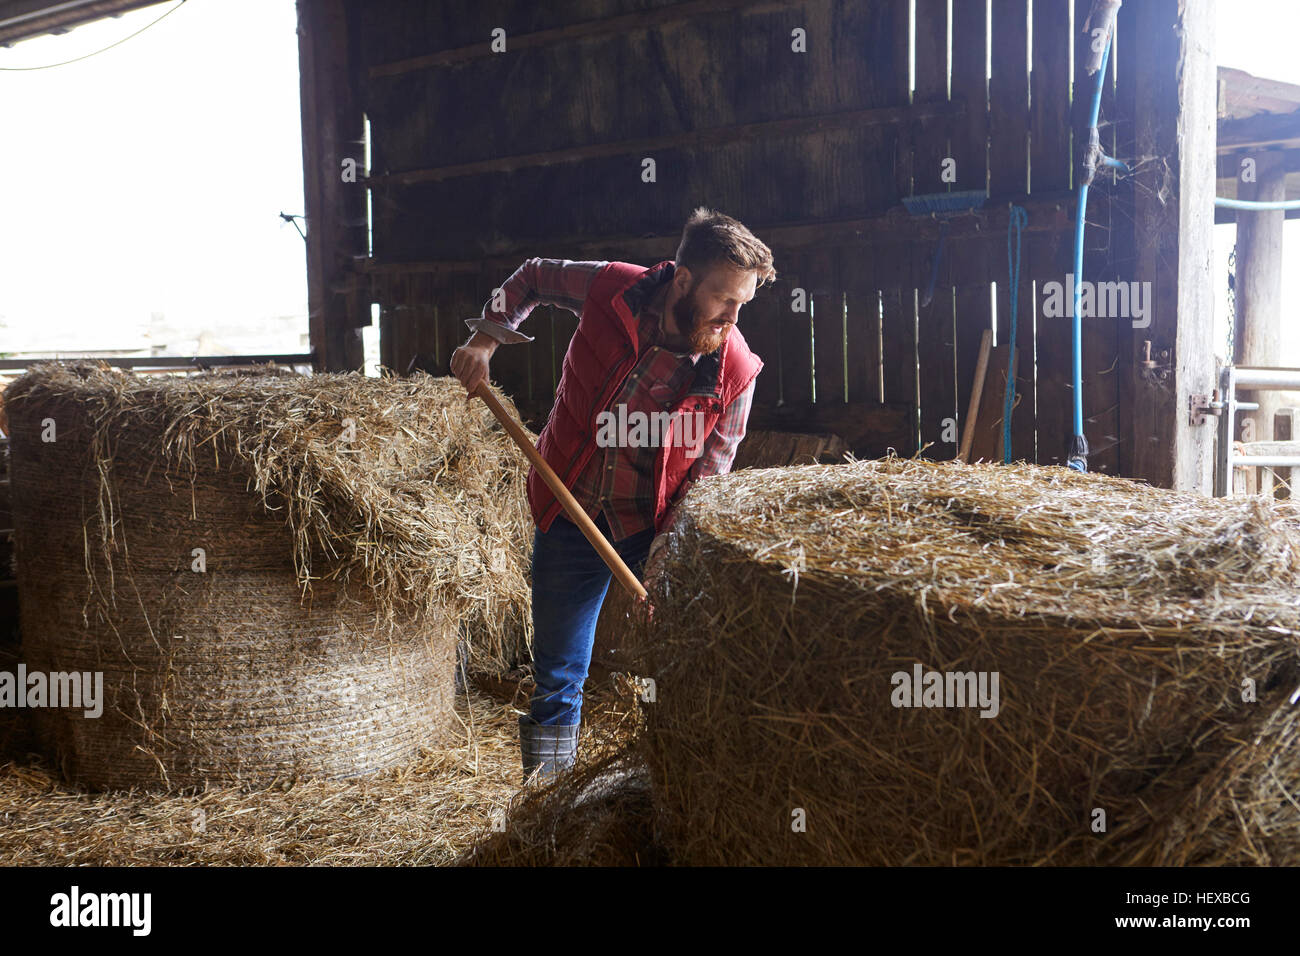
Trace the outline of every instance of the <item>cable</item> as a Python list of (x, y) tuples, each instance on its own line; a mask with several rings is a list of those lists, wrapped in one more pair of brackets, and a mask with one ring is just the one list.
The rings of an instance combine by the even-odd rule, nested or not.
[(56, 63), (32, 67), (0, 67), (0, 71), (7, 72), (18, 72), (37, 71), (59, 67), (79, 62), (90, 58), (112, 49), (138, 36), (172, 14), (181, 6), (185, 4), (188, 0), (181, 0), (178, 4), (137, 31), (110, 45), (85, 55), (72, 59)]

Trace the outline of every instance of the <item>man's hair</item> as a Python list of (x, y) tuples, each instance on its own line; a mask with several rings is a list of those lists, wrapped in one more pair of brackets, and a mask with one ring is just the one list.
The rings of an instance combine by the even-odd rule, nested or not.
[(695, 282), (714, 264), (726, 263), (746, 271), (756, 271), (758, 275), (757, 284), (759, 288), (776, 278), (771, 250), (740, 222), (722, 213), (698, 206), (687, 220), (675, 258), (675, 265), (689, 269)]

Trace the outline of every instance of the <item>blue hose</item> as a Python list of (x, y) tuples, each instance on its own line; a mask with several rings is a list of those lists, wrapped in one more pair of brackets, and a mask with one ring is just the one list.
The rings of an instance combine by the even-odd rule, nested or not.
[[(1073, 437), (1067, 461), (1069, 468), (1086, 473), (1088, 448), (1083, 432), (1081, 337), (1081, 318), (1084, 236), (1087, 199), (1091, 175), (1080, 182), (1075, 231), (1074, 295), (1072, 332)], [(1100, 66), (1097, 72), (1097, 84), (1092, 97), (1088, 126), (1090, 135), (1095, 143), (1101, 101), (1107, 70), (1107, 65), (1113, 33), (1102, 54)], [(1103, 165), (1112, 165), (1103, 158)]]
[(1300, 210), (1300, 200), (1270, 201), (1255, 201), (1239, 200), (1220, 197), (1215, 198), (1215, 207), (1242, 210)]

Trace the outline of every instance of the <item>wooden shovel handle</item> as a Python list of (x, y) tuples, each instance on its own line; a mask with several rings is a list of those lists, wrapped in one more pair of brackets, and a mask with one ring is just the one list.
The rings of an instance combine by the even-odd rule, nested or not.
[(956, 460), (966, 464), (969, 460), (989, 362), (992, 340), (992, 330), (985, 329), (982, 335), (966, 419)]
[(525, 454), (562, 505), (567, 515), (580, 529), (625, 589), (634, 597), (645, 599), (648, 594), (643, 586), (535, 447), (524, 430), (506, 410), (484, 381), (472, 392), (483, 401)]

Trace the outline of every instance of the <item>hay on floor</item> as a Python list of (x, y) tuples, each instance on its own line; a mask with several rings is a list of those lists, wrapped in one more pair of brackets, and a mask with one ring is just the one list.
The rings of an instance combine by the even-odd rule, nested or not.
[[(0, 711), (0, 866), (407, 866), (452, 865), (508, 814), (521, 787), (517, 720), (527, 696), (489, 696), (479, 688), (491, 682), (472, 680), (472, 688), (457, 695), (456, 712), (461, 733), (452, 746), (423, 752), (404, 765), (365, 777), (343, 780), (279, 781), (267, 787), (209, 786), (190, 793), (167, 793), (138, 789), (91, 793), (67, 784), (48, 762), (29, 752), (22, 711)], [(592, 687), (586, 702), (591, 733), (614, 746), (630, 732), (629, 713), (621, 695), (607, 682)]]
[(511, 802), (507, 812), (495, 818), (456, 865), (476, 867), (485, 866), (535, 867), (542, 866), (597, 866), (636, 867), (664, 865), (667, 861), (655, 837), (648, 771), (632, 750), (622, 750), (579, 765), (547, 785), (521, 791)]
[(632, 743), (642, 722), (635, 688), (621, 674), (610, 677), (611, 694), (597, 696), (596, 720), (585, 719), (577, 764), (548, 783), (535, 783), (513, 795), (507, 811), (496, 815), (457, 862), (463, 866), (658, 866), (669, 862), (656, 835), (648, 769)]
[[(732, 473), (697, 485), (679, 515), (661, 563), (647, 571), (654, 616), (633, 638), (637, 672), (657, 684), (640, 747), (649, 766), (667, 850), (678, 864), (1300, 864), (1300, 751), (1296, 751), (1300, 688), (1300, 521), (1294, 509), (1259, 499), (1217, 500), (1059, 468), (976, 466), (888, 460)], [(999, 676), (998, 708), (960, 705), (948, 673)], [(944, 675), (943, 695), (909, 703), (900, 694), (917, 669)]]
[(67, 708), (37, 710), (38, 732), (69, 778), (93, 787), (170, 786), (361, 774), (409, 760), (419, 747), (437, 747), (453, 734), (452, 679), (458, 630), (467, 635), (471, 668), (493, 672), (515, 664), (527, 651), (526, 460), (481, 403), (468, 404), (454, 379), (367, 379), (356, 375), (139, 378), (101, 366), (38, 365), (4, 393), (12, 432), (14, 514), (27, 669), (103, 673), (104, 713), (98, 719)]

